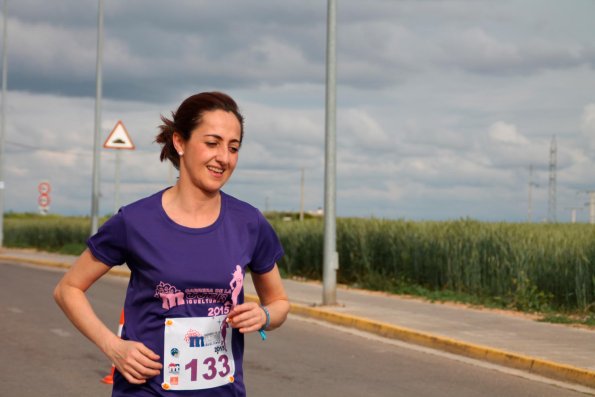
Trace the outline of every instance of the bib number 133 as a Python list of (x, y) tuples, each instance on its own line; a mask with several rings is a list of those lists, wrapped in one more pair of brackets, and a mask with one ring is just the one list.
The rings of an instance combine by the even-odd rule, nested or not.
[(197, 390), (213, 388), (234, 382), (235, 367), (232, 347), (232, 330), (225, 322), (225, 315), (213, 317), (175, 318), (166, 319), (164, 333), (163, 390)]
[[(203, 360), (204, 369), (206, 372), (202, 373), (202, 378), (206, 380), (214, 380), (217, 376), (222, 377), (226, 377), (231, 373), (231, 369), (229, 365), (229, 359), (227, 355), (220, 355), (217, 359), (213, 357), (209, 357)], [(190, 371), (190, 380), (195, 383), (198, 379), (198, 360), (195, 358), (185, 365), (185, 369)]]

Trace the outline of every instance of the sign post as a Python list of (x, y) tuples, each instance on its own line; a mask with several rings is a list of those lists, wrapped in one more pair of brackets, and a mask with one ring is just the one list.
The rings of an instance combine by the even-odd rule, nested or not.
[(50, 196), (51, 188), (49, 181), (43, 181), (38, 184), (38, 189), (39, 195), (38, 200), (39, 210), (41, 215), (47, 215), (49, 211), (49, 206), (51, 202)]
[(116, 213), (120, 206), (120, 179), (121, 157), (121, 150), (134, 150), (135, 146), (130, 137), (122, 121), (118, 121), (106, 140), (103, 145), (104, 148), (109, 149), (116, 149), (115, 192), (114, 213)]

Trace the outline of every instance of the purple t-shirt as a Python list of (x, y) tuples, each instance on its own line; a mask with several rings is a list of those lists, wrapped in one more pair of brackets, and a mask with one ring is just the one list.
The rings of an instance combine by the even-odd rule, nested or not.
[(225, 325), (225, 316), (233, 305), (244, 303), (243, 278), (247, 267), (252, 272), (261, 274), (271, 271), (283, 254), (283, 250), (276, 234), (259, 210), (222, 192), (220, 216), (212, 225), (204, 228), (187, 228), (172, 221), (165, 212), (161, 202), (163, 191), (121, 208), (119, 212), (107, 221), (86, 243), (97, 259), (110, 266), (125, 264), (132, 270), (124, 305), (125, 322), (122, 332), (122, 338), (141, 342), (161, 357), (164, 367), (160, 375), (139, 386), (130, 384), (116, 370), (112, 396), (245, 396), (242, 365), (244, 338), (238, 330)]

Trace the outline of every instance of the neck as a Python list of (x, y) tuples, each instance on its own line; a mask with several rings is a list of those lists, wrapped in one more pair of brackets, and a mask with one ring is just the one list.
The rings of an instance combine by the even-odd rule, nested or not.
[(184, 226), (196, 228), (205, 227), (214, 223), (218, 218), (221, 208), (221, 196), (220, 191), (212, 192), (206, 192), (194, 186), (186, 187), (179, 180), (176, 185), (164, 192), (162, 199), (162, 204), (164, 209), (170, 218), (175, 222)]

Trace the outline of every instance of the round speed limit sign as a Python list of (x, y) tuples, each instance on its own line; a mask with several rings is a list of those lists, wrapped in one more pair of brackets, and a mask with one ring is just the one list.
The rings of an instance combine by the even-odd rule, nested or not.
[(40, 182), (38, 186), (38, 190), (40, 194), (45, 195), (49, 194), (51, 190), (51, 187), (49, 182)]
[(39, 206), (44, 207), (48, 207), (50, 203), (50, 197), (48, 196), (49, 195), (43, 194), (39, 196), (38, 201)]

